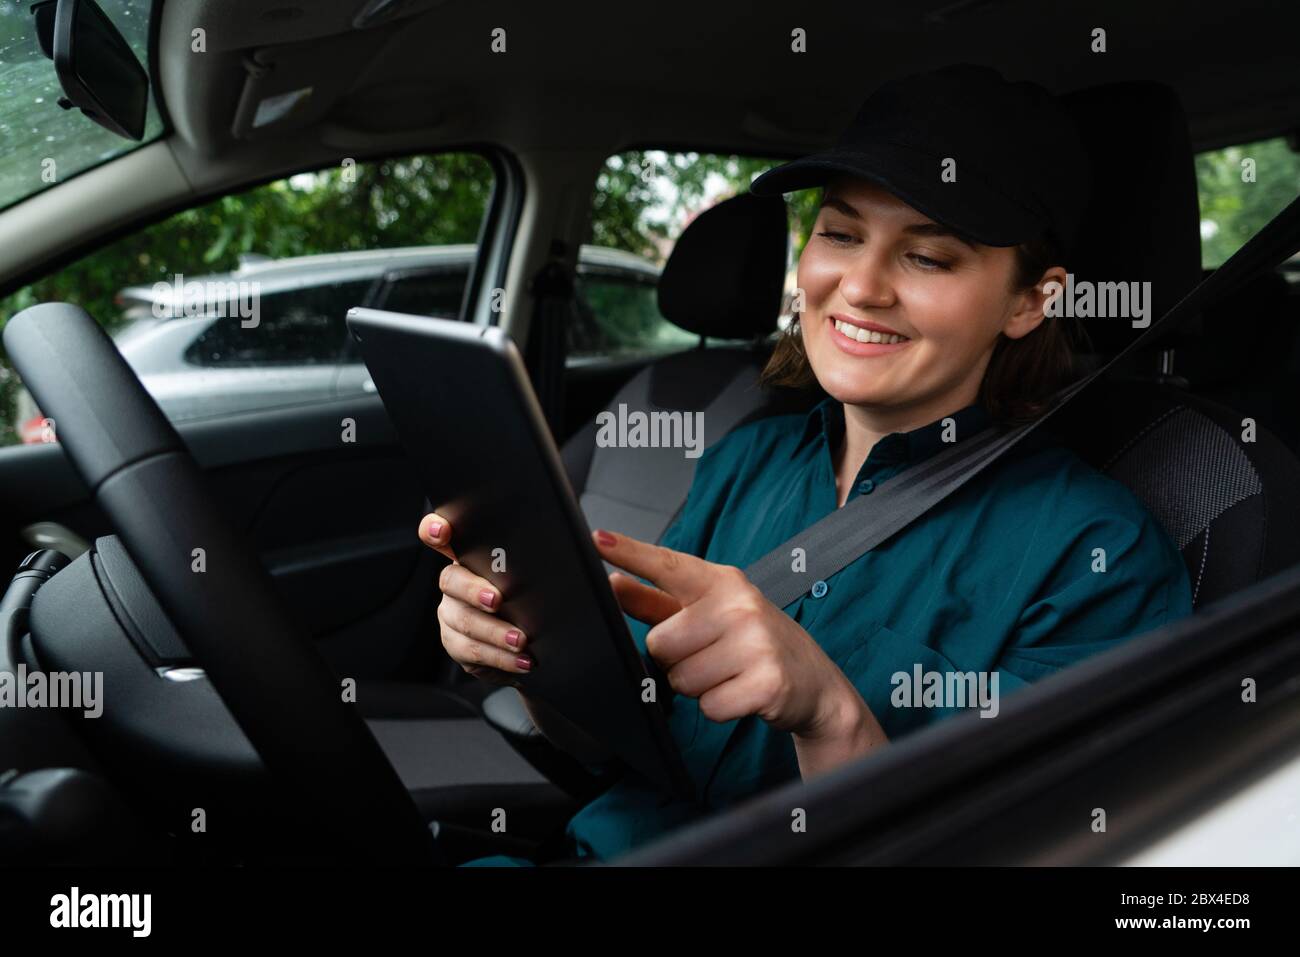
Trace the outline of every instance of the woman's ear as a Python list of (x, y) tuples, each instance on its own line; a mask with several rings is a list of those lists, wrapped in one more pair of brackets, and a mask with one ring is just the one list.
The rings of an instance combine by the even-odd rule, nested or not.
[(1019, 292), (1013, 306), (1013, 312), (1008, 318), (1002, 331), (1009, 338), (1018, 339), (1027, 335), (1039, 326), (1045, 317), (1045, 310), (1050, 299), (1061, 294), (1066, 282), (1066, 272), (1063, 267), (1053, 266), (1046, 270), (1035, 285)]

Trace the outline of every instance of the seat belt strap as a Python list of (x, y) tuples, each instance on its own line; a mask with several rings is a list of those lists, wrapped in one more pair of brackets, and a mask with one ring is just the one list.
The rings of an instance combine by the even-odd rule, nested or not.
[(534, 300), (533, 326), (528, 337), (527, 360), (535, 393), (557, 445), (563, 436), (564, 386), (567, 330), (571, 323), (575, 300), (575, 282), (560, 261), (553, 260), (542, 267), (529, 283), (529, 290)]
[(882, 483), (872, 495), (857, 497), (770, 551), (745, 569), (746, 576), (775, 605), (782, 609), (807, 592), (813, 583), (827, 579), (871, 549), (892, 537), (999, 459), (1114, 364), (1152, 338), (1158, 330), (1167, 330), (1207, 307), (1257, 273), (1274, 267), (1295, 253), (1300, 241), (1300, 198), (1296, 199), (1214, 272), (1197, 284), (1183, 299), (1101, 367), (1057, 393), (1044, 413), (1034, 420), (1008, 429), (992, 426), (956, 444), (894, 478)]

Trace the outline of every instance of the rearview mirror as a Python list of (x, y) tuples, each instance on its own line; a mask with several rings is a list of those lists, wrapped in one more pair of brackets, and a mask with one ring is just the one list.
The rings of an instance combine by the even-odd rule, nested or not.
[(121, 34), (94, 0), (42, 0), (32, 7), (39, 48), (52, 60), (65, 95), (58, 103), (66, 109), (79, 108), (84, 115), (115, 134), (137, 141), (143, 139), (149, 86), (148, 75)]

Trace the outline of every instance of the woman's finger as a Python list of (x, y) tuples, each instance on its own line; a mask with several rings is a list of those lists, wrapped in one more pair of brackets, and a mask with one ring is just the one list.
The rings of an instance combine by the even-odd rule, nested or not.
[(444, 626), (442, 630), (442, 643), (449, 656), (466, 670), (487, 667), (514, 674), (525, 674), (532, 670), (533, 662), (531, 656), (524, 654), (516, 654), (473, 639), (453, 629)]
[(706, 600), (683, 608), (680, 612), (663, 620), (650, 629), (645, 638), (646, 649), (662, 668), (668, 669), (717, 642), (725, 634), (725, 624), (712, 609), (712, 603)]
[(435, 512), (424, 516), (420, 521), (417, 534), (421, 541), (453, 561), (457, 560), (454, 551), (450, 548), (451, 532), (451, 525), (446, 518)]
[(737, 655), (735, 647), (730, 647), (726, 641), (720, 640), (711, 643), (699, 651), (679, 661), (667, 670), (667, 677), (673, 690), (688, 697), (699, 698), (711, 690), (738, 676), (745, 669), (745, 662)]
[(711, 721), (718, 723), (723, 723), (753, 714), (760, 714), (757, 710), (758, 703), (763, 699), (755, 693), (754, 683), (747, 674), (743, 673), (712, 687), (699, 696), (698, 705), (701, 714)]
[(438, 605), (437, 616), (443, 626), (474, 640), (487, 643), (510, 652), (519, 653), (524, 647), (527, 641), (521, 629), (490, 614), (474, 607), (459, 599), (448, 596)]
[(651, 582), (687, 605), (701, 598), (716, 580), (718, 566), (690, 554), (648, 543), (601, 529), (592, 532), (592, 540), (602, 558), (611, 564)]
[(453, 563), (444, 567), (439, 577), (439, 587), (443, 594), (456, 598), (472, 606), (494, 613), (499, 610), (501, 602), (500, 593), (491, 583), (458, 564)]
[(682, 603), (660, 589), (648, 585), (620, 572), (615, 571), (609, 574), (609, 581), (621, 608), (625, 612), (638, 620), (654, 626), (682, 609)]

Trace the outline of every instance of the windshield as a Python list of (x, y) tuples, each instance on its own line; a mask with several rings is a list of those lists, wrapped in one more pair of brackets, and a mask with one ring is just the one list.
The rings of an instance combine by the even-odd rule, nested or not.
[[(163, 132), (161, 119), (151, 95), (142, 144), (114, 135), (82, 115), (78, 110), (63, 110), (57, 103), (62, 94), (52, 61), (43, 56), (37, 44), (30, 3), (0, 2), (0, 210), (55, 184), (157, 138)], [(128, 42), (139, 59), (148, 69), (149, 24), (155, 0), (99, 0), (99, 5)]]

